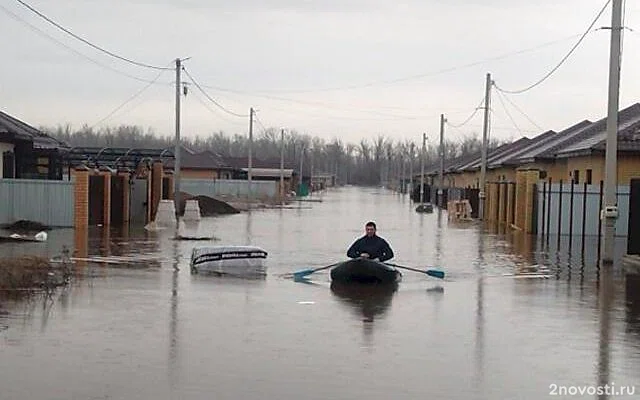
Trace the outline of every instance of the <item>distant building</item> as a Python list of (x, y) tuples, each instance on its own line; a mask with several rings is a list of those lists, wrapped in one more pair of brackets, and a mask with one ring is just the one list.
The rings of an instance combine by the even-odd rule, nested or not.
[(29, 125), (5, 113), (0, 111), (0, 178), (9, 179), (17, 178), (22, 179), (39, 179), (62, 180), (63, 176), (62, 167), (62, 154), (69, 148), (65, 144)]

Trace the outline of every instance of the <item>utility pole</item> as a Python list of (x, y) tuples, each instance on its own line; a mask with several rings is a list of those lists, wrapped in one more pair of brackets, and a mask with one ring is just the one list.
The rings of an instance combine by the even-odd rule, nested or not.
[(252, 172), (253, 162), (252, 158), (253, 154), (253, 121), (254, 109), (250, 107), (249, 124), (249, 139), (248, 162), (248, 198), (249, 202), (248, 207), (251, 208), (252, 192)]
[(440, 146), (439, 150), (440, 154), (440, 167), (439, 176), (438, 199), (438, 204), (441, 209), (445, 206), (442, 204), (443, 200), (444, 178), (444, 158), (445, 154), (444, 145), (444, 127), (446, 120), (443, 113), (440, 117)]
[(486, 181), (486, 173), (488, 137), (489, 122), (490, 102), (491, 88), (492, 82), (490, 73), (487, 73), (486, 78), (485, 98), (484, 105), (484, 119), (481, 162), (481, 169), (479, 187), (479, 219), (484, 220), (484, 215), (485, 201), (486, 195), (485, 191)]
[(622, 0), (612, 0), (612, 18), (609, 74), (607, 132), (605, 162), (604, 208), (601, 212), (601, 219), (604, 219), (604, 226), (605, 230), (602, 245), (602, 264), (613, 264), (614, 248), (615, 226), (618, 216), (616, 193), (617, 189), (617, 142), (620, 72), (621, 33), (622, 27)]
[[(313, 196), (313, 186), (314, 166), (314, 148), (311, 148), (310, 151), (310, 190), (310, 195)], [(337, 173), (337, 167), (336, 168), (336, 175)], [(337, 165), (337, 161), (336, 164)]]
[(420, 195), (420, 205), (424, 204), (424, 159), (426, 147), (426, 133), (423, 133), (423, 140), (421, 156), (421, 174)]
[(284, 153), (285, 149), (284, 144), (284, 128), (282, 128), (281, 131), (281, 143), (280, 166), (280, 187), (281, 205), (284, 205), (284, 200), (285, 196), (284, 189)]
[(181, 200), (180, 191), (181, 191), (180, 184), (181, 141), (180, 136), (180, 116), (181, 106), (180, 102), (181, 98), (181, 71), (182, 67), (180, 57), (175, 60), (176, 65), (175, 69), (176, 75), (175, 98), (175, 129), (174, 174), (174, 202), (176, 222), (176, 229), (179, 229), (180, 209)]
[(412, 199), (413, 189), (413, 175), (414, 155), (414, 145), (413, 141), (410, 145), (410, 173), (409, 171), (410, 179), (409, 178), (410, 183), (408, 189), (410, 199)]
[(299, 191), (299, 195), (303, 194), (302, 193), (303, 175), (303, 164), (304, 156), (305, 148), (304, 150), (304, 145), (302, 142), (301, 146), (300, 159), (300, 176)]
[(400, 193), (404, 195), (405, 193), (406, 195), (406, 149), (403, 149), (402, 158), (402, 169), (401, 176)]

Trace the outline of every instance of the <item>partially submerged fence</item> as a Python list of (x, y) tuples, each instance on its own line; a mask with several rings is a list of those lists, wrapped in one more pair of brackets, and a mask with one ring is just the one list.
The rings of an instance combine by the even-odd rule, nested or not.
[(20, 220), (26, 220), (38, 222), (53, 227), (74, 227), (74, 182), (70, 181), (15, 179), (0, 179), (0, 224), (8, 224)]
[[(241, 198), (249, 197), (249, 185), (247, 180), (218, 180), (196, 179), (183, 179), (181, 182), (181, 191), (194, 195), (204, 195), (212, 197), (219, 196), (231, 196)], [(251, 186), (251, 194), (253, 198), (274, 198), (277, 196), (279, 183), (278, 181), (252, 181)]]
[[(574, 238), (579, 238), (584, 252), (585, 238), (589, 236), (598, 236), (598, 249), (599, 247), (604, 228), (603, 222), (600, 218), (600, 211), (603, 207), (604, 195), (604, 184), (602, 180), (597, 185), (581, 184), (560, 181), (554, 184), (550, 181), (541, 181), (537, 186), (537, 222), (538, 234), (548, 242), (550, 236), (554, 235), (559, 243), (562, 237), (568, 237), (570, 247)], [(630, 190), (630, 185), (617, 185), (617, 196), (618, 218), (616, 222), (616, 236), (624, 237), (628, 235)]]

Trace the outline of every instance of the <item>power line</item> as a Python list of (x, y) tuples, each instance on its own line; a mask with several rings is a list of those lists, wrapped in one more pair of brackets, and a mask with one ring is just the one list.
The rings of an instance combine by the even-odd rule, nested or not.
[(152, 82), (153, 81), (135, 76), (102, 63), (76, 50), (55, 38), (17, 15), (4, 7), (5, 6), (0, 5), (0, 9), (8, 15), (17, 21), (24, 24), (36, 33), (45, 38), (52, 41), (60, 46), (81, 57), (101, 67), (134, 80), (146, 83)]
[(499, 91), (498, 93), (498, 98), (507, 116), (510, 120), (520, 135), (520, 136), (525, 137), (517, 124), (512, 116), (507, 109), (506, 105), (505, 104), (501, 93)]
[(506, 94), (502, 92), (498, 92), (498, 94), (504, 96), (503, 98), (507, 100), (517, 111), (521, 114), (534, 126), (540, 130), (544, 129), (541, 127), (530, 118), (528, 114), (527, 114), (510, 99)]
[(460, 124), (451, 124), (447, 118), (446, 124), (454, 128), (460, 128), (470, 122), (472, 118), (476, 115), (479, 110), (483, 108), (481, 106), (484, 102), (484, 97), (483, 97), (478, 105), (474, 109), (474, 110), (471, 115)]
[[(264, 93), (312, 93), (351, 90), (367, 88), (375, 86), (388, 85), (439, 75), (484, 64), (488, 62), (499, 60), (520, 54), (536, 50), (580, 36), (580, 34), (576, 34), (560, 39), (543, 43), (532, 47), (511, 52), (457, 66), (449, 67), (440, 70), (417, 74), (388, 80), (384, 80), (355, 85), (340, 86), (336, 87), (315, 89), (272, 90), (262, 90), (257, 92)], [(216, 89), (222, 91), (248, 93), (232, 89), (217, 87)]]
[(256, 122), (262, 129), (264, 134), (267, 130), (263, 123), (260, 120), (257, 115), (257, 113), (255, 113), (254, 116)]
[(75, 34), (66, 28), (62, 26), (45, 15), (27, 3), (22, 0), (15, 0), (19, 3), (38, 16), (74, 38), (86, 44), (91, 47), (104, 53), (110, 56), (137, 66), (160, 70), (167, 70), (172, 69), (167, 67), (161, 67), (148, 64), (140, 62), (121, 56), (103, 48), (94, 44), (87, 40)]
[(101, 124), (112, 116), (127, 104), (136, 98), (140, 95), (156, 82), (165, 71), (166, 70), (160, 70), (155, 79), (151, 81), (140, 90), (126, 100), (112, 111), (105, 117), (90, 127), (91, 128)]
[(234, 125), (238, 125), (242, 124), (242, 121), (238, 120), (233, 120), (233, 121), (223, 116), (218, 112), (213, 109), (210, 105), (210, 103), (206, 102), (198, 96), (195, 92), (191, 92), (190, 95), (194, 98), (205, 108), (212, 114), (219, 118), (225, 122)]
[(249, 115), (239, 114), (229, 110), (223, 106), (211, 97), (201, 86), (191, 75), (183, 66), (183, 70), (187, 76), (191, 79), (192, 83), (198, 88), (205, 97), (219, 108), (225, 112), (231, 115), (242, 118), (249, 117)]
[[(262, 94), (255, 94), (243, 91), (233, 89), (229, 89), (211, 85), (202, 85), (203, 87), (216, 90), (245, 96), (263, 98), (276, 101), (287, 102), (297, 104), (307, 105), (324, 108), (342, 111), (346, 111), (345, 107), (335, 106), (320, 102), (314, 101), (309, 101)], [(423, 116), (405, 116), (380, 112), (374, 110), (354, 109), (350, 111), (366, 113), (378, 116), (388, 117), (394, 119), (411, 120), (415, 120), (423, 118)]]
[(506, 93), (515, 94), (519, 94), (527, 91), (534, 88), (542, 83), (558, 70), (577, 48), (581, 44), (584, 39), (607, 8), (611, 0), (607, 0), (603, 7), (591, 23), (588, 28), (576, 43), (565, 56), (561, 59), (559, 63), (538, 81), (531, 85), (522, 89), (516, 90), (508, 90), (502, 89), (497, 86), (495, 86), (497, 90)]

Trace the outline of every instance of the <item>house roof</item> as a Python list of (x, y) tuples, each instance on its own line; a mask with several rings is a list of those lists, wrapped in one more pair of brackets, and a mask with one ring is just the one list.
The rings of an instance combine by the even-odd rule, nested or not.
[[(524, 137), (514, 142), (505, 144), (487, 153), (487, 166), (494, 162), (496, 160), (502, 157), (508, 156), (528, 145), (532, 140), (528, 138)], [(481, 168), (482, 161), (481, 156), (475, 156), (472, 161), (458, 167), (457, 171), (473, 171)]]
[(32, 141), (34, 148), (45, 149), (67, 148), (68, 146), (54, 138), (29, 125), (1, 111), (0, 112), (0, 139), (4, 139), (10, 141), (18, 140), (25, 141)]
[(547, 140), (544, 140), (534, 144), (521, 153), (515, 158), (509, 160), (509, 164), (514, 165), (529, 163), (541, 158), (553, 158), (556, 151), (565, 143), (577, 138), (579, 138), (582, 133), (590, 128), (594, 124), (590, 121), (584, 120), (553, 135), (550, 135)]
[[(191, 169), (202, 170), (223, 169), (227, 168), (224, 163), (221, 156), (214, 152), (209, 150), (200, 152), (196, 152), (184, 146), (181, 146), (180, 159), (180, 165), (181, 169)], [(165, 168), (174, 168), (174, 159), (169, 159), (165, 164)]]
[[(281, 170), (272, 168), (252, 168), (252, 177), (279, 177)], [(283, 178), (291, 178), (293, 174), (293, 169), (283, 169)], [(242, 168), (241, 170), (248, 173), (248, 168)]]
[[(606, 123), (607, 118), (604, 117), (581, 134), (579, 140), (573, 140), (557, 150), (555, 156), (561, 158), (574, 157), (584, 155), (589, 155), (595, 151), (604, 151), (606, 147), (607, 130)], [(619, 150), (626, 151), (636, 151), (640, 145), (640, 103), (637, 103), (618, 112), (618, 142), (622, 138)]]
[[(252, 169), (259, 168), (280, 169), (280, 158), (276, 158), (260, 159), (254, 157), (252, 160)], [(226, 166), (232, 167), (238, 169), (248, 168), (249, 163), (248, 161), (248, 157), (224, 157), (223, 161)], [(284, 168), (289, 169), (295, 169), (293, 165), (285, 160), (284, 163)]]
[(533, 138), (525, 145), (520, 148), (515, 150), (512, 152), (508, 152), (495, 158), (488, 164), (488, 168), (497, 168), (506, 165), (511, 165), (518, 164), (517, 161), (521, 155), (539, 147), (552, 140), (558, 134), (554, 130), (549, 130)]

